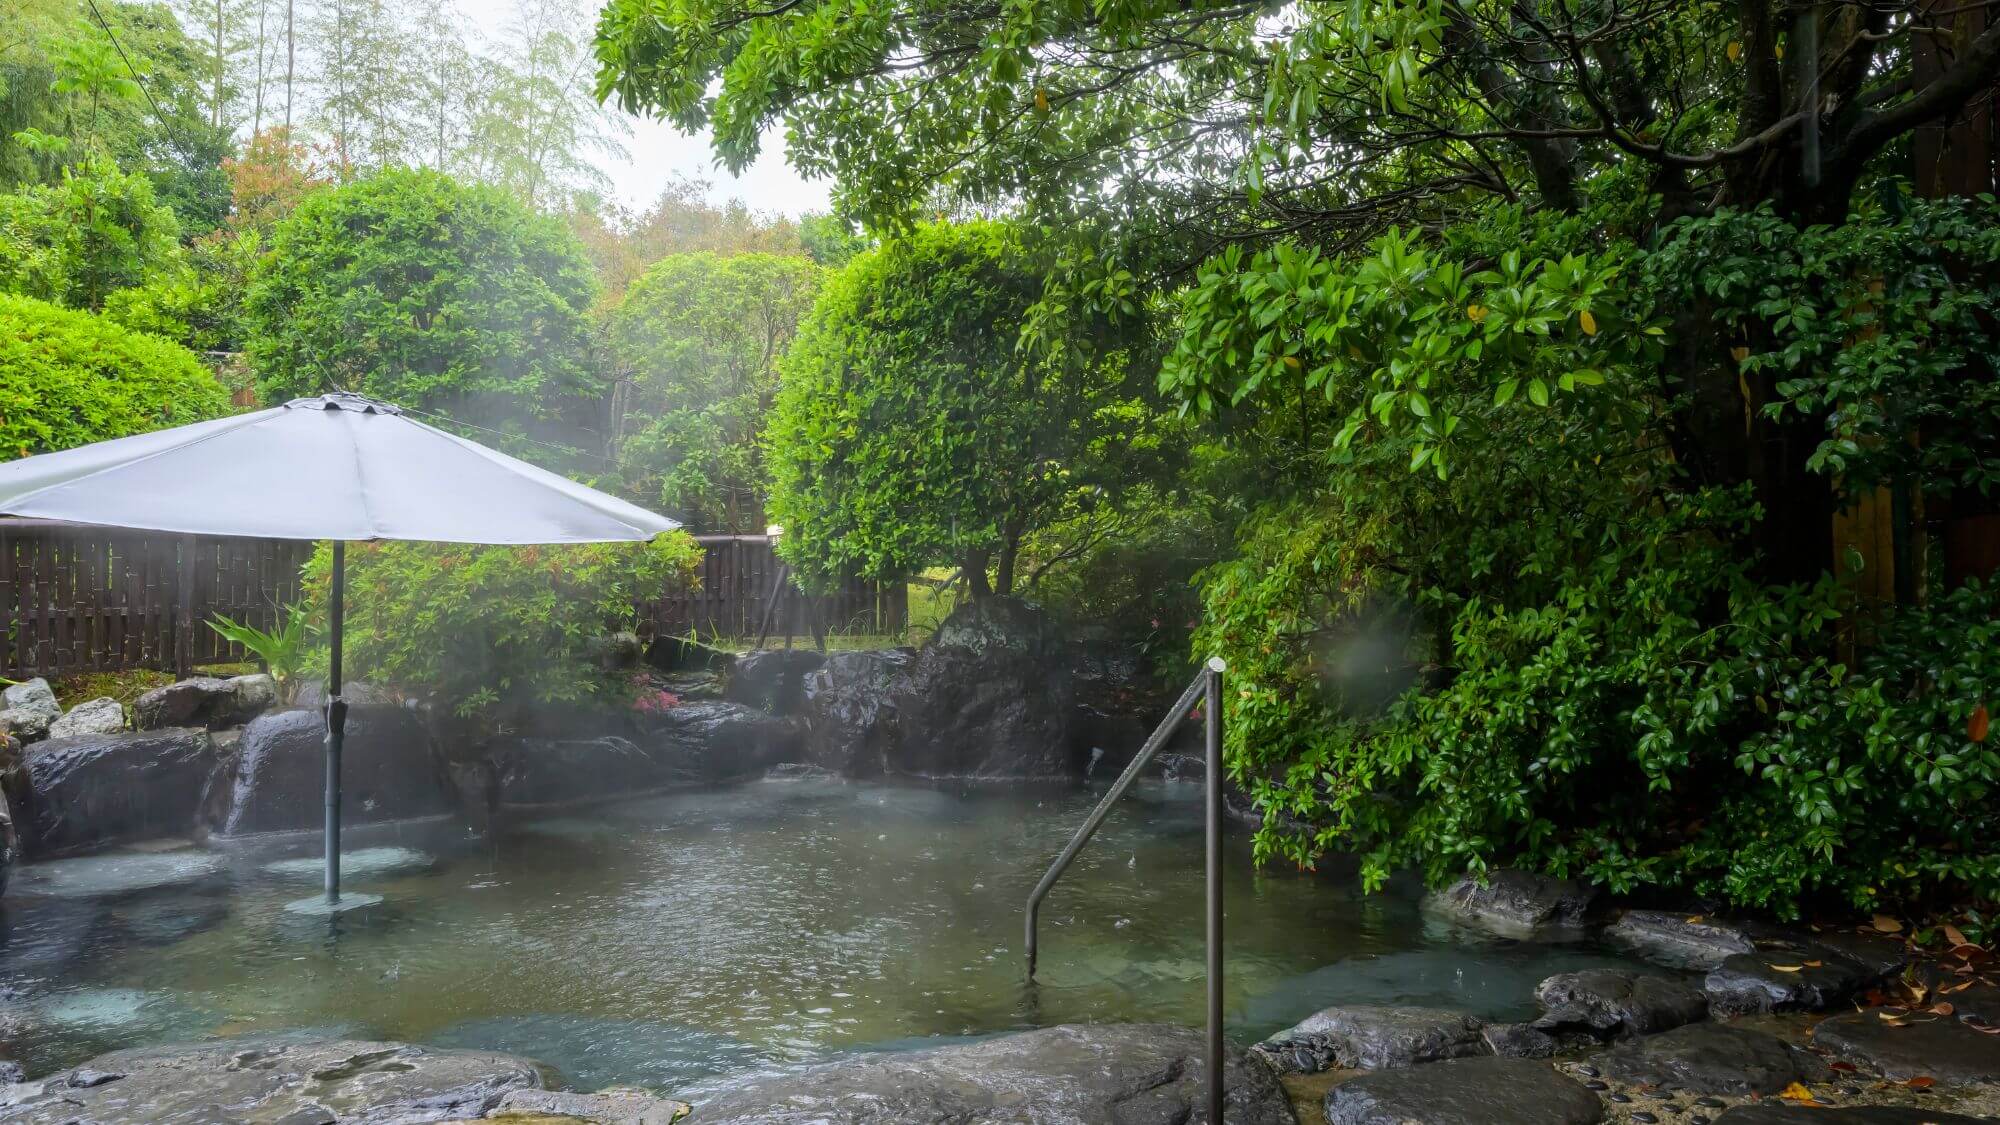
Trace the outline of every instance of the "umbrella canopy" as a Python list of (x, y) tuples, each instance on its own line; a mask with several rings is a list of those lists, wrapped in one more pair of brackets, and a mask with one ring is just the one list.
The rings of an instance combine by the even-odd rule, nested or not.
[(329, 912), (339, 910), (340, 767), (346, 705), (341, 695), (345, 541), (417, 540), (506, 545), (649, 540), (681, 524), (408, 417), (394, 405), (339, 391), (254, 413), (145, 434), (0, 464), (0, 515), (200, 535), (333, 541), (329, 630), (330, 654), (326, 716), (325, 898), (293, 905)]
[(201, 535), (336, 541), (413, 540), (495, 544), (643, 541), (680, 526), (677, 522), (415, 420), (394, 406), (344, 392), (295, 400), (277, 408), (0, 463), (0, 514)]

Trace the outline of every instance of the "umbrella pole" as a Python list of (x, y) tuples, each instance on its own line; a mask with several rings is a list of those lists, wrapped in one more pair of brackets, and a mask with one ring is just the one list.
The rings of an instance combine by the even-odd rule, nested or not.
[(330, 906), (340, 899), (340, 859), (341, 757), (347, 706), (342, 696), (342, 644), (344, 628), (344, 542), (334, 540), (332, 547), (330, 602), (330, 662), (327, 689), (325, 751), (325, 895)]

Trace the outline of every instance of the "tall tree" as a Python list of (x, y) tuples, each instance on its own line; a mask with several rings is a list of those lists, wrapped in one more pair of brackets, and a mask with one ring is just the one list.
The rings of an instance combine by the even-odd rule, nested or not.
[[(2000, 23), (1940, 54), (1935, 73), (1916, 73), (1918, 47), (1941, 32), (1927, 1), (1700, 4), (1644, 0), (1537, 6), (1502, 0), (1402, 0), (1291, 5), (1083, 6), (1052, 0), (1003, 5), (987, 0), (841, 0), (809, 7), (744, 0), (664, 9), (645, 0), (612, 0), (600, 19), (601, 91), (691, 129), (713, 127), (718, 154), (735, 170), (748, 168), (769, 129), (785, 124), (801, 168), (834, 173), (845, 209), (880, 222), (909, 221), (938, 185), (972, 203), (1012, 202), (1053, 230), (1099, 230), (1149, 275), (1175, 279), (1225, 245), (1295, 239), (1326, 249), (1354, 249), (1395, 223), (1438, 227), (1508, 201), (1564, 213), (1637, 184), (1650, 198), (1626, 209), (1621, 228), (1645, 237), (1686, 215), (1769, 205), (1799, 225), (1843, 220), (1866, 171), (1899, 153), (1913, 130), (1950, 119), (2000, 79)], [(1690, 300), (1675, 328), (1681, 413), (1671, 432), (1683, 465), (1709, 483), (1749, 482), (1765, 507), (1759, 537), (1769, 574), (1809, 579), (1830, 565), (1828, 480), (1805, 465), (1831, 419), (1823, 414), (1764, 410), (1781, 397), (1775, 373), (1736, 371), (1729, 330)]]
[(491, 57), (488, 82), (483, 93), (483, 112), (476, 118), (474, 145), (480, 179), (507, 187), (532, 206), (553, 211), (566, 206), (577, 191), (602, 188), (607, 182), (596, 161), (608, 155), (623, 155), (619, 136), (626, 126), (600, 106), (594, 94), (595, 60), (587, 34), (588, 6), (585, 0), (518, 0), (514, 18)]

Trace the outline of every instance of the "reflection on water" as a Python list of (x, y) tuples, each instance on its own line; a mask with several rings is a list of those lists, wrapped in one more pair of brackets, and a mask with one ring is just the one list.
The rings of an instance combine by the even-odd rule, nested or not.
[[(165, 865), (188, 877), (135, 898), (128, 870), (29, 873), (6, 901), (0, 976), (16, 998), (6, 1007), (17, 1056), (36, 1074), (110, 1048), (216, 1035), (343, 1034), (504, 1049), (543, 1059), (584, 1089), (628, 1081), (671, 1091), (717, 1073), (798, 1063), (848, 1049), (897, 1049), (1055, 1022), (1145, 1020), (1197, 1023), (1202, 1017), (1201, 824), (1196, 789), (1142, 785), (1113, 817), (1044, 906), (1040, 985), (1026, 986), (1020, 952), (1023, 899), (1097, 794), (1086, 790), (967, 789), (776, 780), (516, 823), (496, 844), (476, 844), (438, 825), (355, 841), (415, 849), (429, 859), (377, 850), (349, 885), (388, 897), (380, 910), (330, 926), (282, 910), (306, 885), (282, 860), (311, 852), (303, 840), (214, 853), (221, 863)], [(1532, 983), (1553, 970), (1607, 960), (1591, 951), (1464, 941), (1422, 920), (1409, 890), (1367, 897), (1335, 879), (1253, 872), (1239, 837), (1227, 889), (1230, 1017), (1238, 1038), (1260, 1037), (1332, 1002), (1438, 1002), (1500, 1017), (1525, 1013)], [(48, 892), (96, 879), (117, 885), (119, 896)]]

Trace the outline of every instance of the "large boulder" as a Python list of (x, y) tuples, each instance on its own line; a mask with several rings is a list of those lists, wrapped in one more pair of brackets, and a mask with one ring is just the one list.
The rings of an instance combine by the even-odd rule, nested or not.
[(110, 697), (100, 697), (81, 704), (65, 713), (50, 726), (47, 736), (56, 739), (116, 733), (125, 729), (125, 713), (121, 703)]
[(1647, 1085), (1702, 1094), (1743, 1096), (1776, 1094), (1795, 1082), (1810, 1084), (1826, 1080), (1831, 1073), (1827, 1065), (1808, 1052), (1765, 1033), (1733, 1025), (1704, 1022), (1686, 1025), (1662, 1034), (1631, 1039), (1590, 1059), (1607, 1078), (1636, 1085)]
[[(233, 769), (219, 781), (228, 797), (216, 831), (227, 836), (318, 828), (324, 823), (324, 719), (319, 711), (291, 710), (262, 715), (243, 729)], [(403, 707), (352, 708), (346, 719), (342, 765), (343, 821), (356, 824), (446, 815), (456, 808), (452, 791), (431, 749), (428, 731), (418, 715)]]
[(1543, 1062), (1513, 1058), (1471, 1058), (1442, 1062), (1426, 1067), (1369, 1074), (1338, 1084), (1326, 1095), (1325, 1108), (1328, 1125), (1594, 1125), (1603, 1118), (1603, 1107), (1596, 1095)]
[(1707, 1018), (1708, 1000), (1699, 989), (1657, 974), (1598, 969), (1557, 974), (1541, 981), (1535, 995), (1545, 1014), (1533, 1023), (1537, 1029), (1552, 1033), (1575, 1029), (1602, 1038), (1654, 1034)]
[(22, 829), (27, 852), (34, 856), (192, 832), (213, 761), (212, 743), (205, 732), (183, 728), (48, 740), (29, 747), (24, 756), (29, 792)]
[(1331, 1069), (1391, 1069), (1447, 1059), (1485, 1055), (1492, 1051), (1481, 1035), (1481, 1021), (1467, 1014), (1447, 1010), (1412, 1007), (1349, 1006), (1326, 1009), (1263, 1041), (1253, 1049), (1281, 1073), (1313, 1073)]
[(545, 1083), (538, 1065), (528, 1059), (493, 1052), (442, 1050), (404, 1044), (342, 1040), (269, 1040), (191, 1044), (115, 1051), (41, 1081), (40, 1090), (0, 1112), (0, 1118), (21, 1125), (63, 1125), (84, 1120), (99, 1125), (160, 1125), (171, 1122), (368, 1122), (423, 1123), (480, 1118), (512, 1091), (539, 1088)]
[(830, 653), (820, 668), (804, 677), (803, 708), (805, 720), (804, 756), (812, 764), (851, 777), (873, 777), (886, 773), (899, 740), (898, 703), (900, 683), (916, 657), (911, 649), (881, 650)]
[(1011, 598), (983, 598), (958, 607), (944, 622), (898, 681), (897, 715), (900, 732), (889, 763), (895, 772), (928, 778), (1058, 778), (1076, 776), (1082, 767), (1073, 735), (1075, 688), (1065, 669), (1065, 650), (1053, 626), (1039, 610)]
[[(1202, 1033), (1188, 1028), (1150, 1025), (1062, 1025), (978, 1042), (903, 1053), (860, 1056), (791, 1075), (749, 1079), (699, 1103), (693, 1119), (709, 1125), (1013, 1125), (1026, 1121), (1056, 1125), (1210, 1125), (1204, 1101)], [(1295, 1125), (1289, 1101), (1271, 1071), (1258, 1059), (1231, 1049), (1225, 1063), (1226, 1116), (1230, 1125)]]
[(775, 765), (796, 760), (801, 747), (797, 724), (738, 703), (723, 701), (689, 702), (645, 717), (638, 739), (652, 758), (674, 779), (697, 781), (723, 781), (758, 775)]
[(32, 741), (46, 736), (50, 726), (61, 716), (62, 710), (46, 679), (34, 678), (0, 689), (0, 734), (7, 734), (23, 742)]
[(1450, 887), (1426, 896), (1426, 908), (1437, 914), (1508, 938), (1560, 938), (1581, 936), (1597, 894), (1595, 887), (1575, 880), (1559, 879), (1515, 869), (1499, 869), (1488, 872), (1484, 879), (1469, 874)]
[(155, 689), (139, 697), (133, 705), (135, 724), (140, 730), (165, 727), (200, 726), (213, 730), (245, 724), (274, 705), (277, 700), (276, 683), (270, 675), (254, 674), (227, 678), (193, 677)]
[(502, 1097), (489, 1116), (502, 1121), (513, 1120), (523, 1125), (545, 1122), (549, 1125), (570, 1121), (603, 1125), (672, 1125), (689, 1112), (688, 1104), (655, 1097), (645, 1091), (615, 1088), (596, 1093), (563, 1092), (540, 1089), (515, 1089)]
[[(532, 737), (507, 740), (496, 746), (491, 757), (498, 770), (500, 803), (510, 805), (562, 805), (644, 793), (664, 787), (669, 781), (654, 758), (628, 738), (606, 734), (600, 737), (568, 739)], [(455, 786), (466, 780), (483, 785), (486, 779), (467, 777), (467, 767), (456, 767)]]
[(725, 696), (727, 700), (780, 716), (800, 714), (805, 700), (805, 678), (824, 664), (826, 657), (814, 649), (793, 650), (760, 650), (737, 656), (727, 675)]

